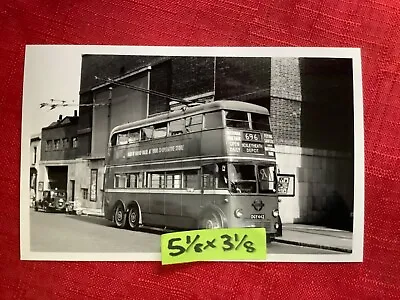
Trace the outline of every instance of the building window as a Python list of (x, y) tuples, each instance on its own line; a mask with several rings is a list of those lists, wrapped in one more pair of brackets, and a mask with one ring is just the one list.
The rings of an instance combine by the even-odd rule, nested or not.
[(55, 150), (59, 150), (60, 148), (60, 140), (58, 139), (54, 141), (54, 148)]
[(73, 137), (72, 140), (72, 146), (73, 148), (77, 148), (78, 146), (78, 141), (77, 137)]
[(33, 149), (33, 164), (36, 164), (37, 160), (37, 149), (36, 145)]
[(88, 200), (88, 189), (86, 188), (82, 188), (82, 196), (84, 200)]
[(47, 151), (51, 151), (52, 149), (52, 140), (47, 140), (46, 142), (46, 146), (45, 150)]
[(98, 171), (97, 169), (93, 169), (91, 170), (90, 187), (90, 201), (95, 202), (97, 201), (97, 183)]
[(68, 138), (64, 138), (63, 141), (62, 148), (64, 149), (68, 149), (69, 147), (69, 142)]

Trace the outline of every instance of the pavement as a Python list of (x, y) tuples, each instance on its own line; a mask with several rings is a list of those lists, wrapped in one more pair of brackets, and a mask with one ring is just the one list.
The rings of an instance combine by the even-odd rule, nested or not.
[(348, 253), (352, 253), (352, 239), (353, 233), (349, 231), (340, 230), (319, 226), (299, 224), (283, 224), (282, 237), (278, 237), (274, 240), (277, 242), (294, 245), (317, 248), (321, 249), (338, 251)]
[[(321, 249), (330, 250), (348, 253), (352, 253), (352, 239), (353, 233), (349, 231), (340, 230), (319, 226), (300, 224), (283, 224), (282, 237), (276, 237), (275, 242), (299, 246), (309, 247)], [(81, 215), (104, 217), (104, 213), (102, 209), (96, 209), (82, 208)]]
[(98, 209), (82, 208), (82, 209), (77, 211), (77, 214), (85, 215), (89, 216), (93, 216), (104, 217), (104, 211), (102, 209)]

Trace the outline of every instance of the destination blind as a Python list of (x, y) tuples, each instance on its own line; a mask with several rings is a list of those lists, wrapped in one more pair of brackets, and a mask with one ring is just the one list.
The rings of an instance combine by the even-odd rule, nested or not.
[(264, 155), (271, 157), (275, 157), (274, 147), (273, 143), (272, 134), (265, 134), (254, 132), (247, 132), (233, 131), (231, 130), (226, 132), (227, 153), (232, 154), (238, 154), (243, 153), (247, 154)]

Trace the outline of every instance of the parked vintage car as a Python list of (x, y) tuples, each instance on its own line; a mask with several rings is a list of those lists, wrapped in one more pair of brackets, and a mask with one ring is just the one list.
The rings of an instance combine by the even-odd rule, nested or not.
[(45, 212), (58, 211), (66, 211), (67, 197), (67, 193), (63, 190), (53, 189), (51, 190), (47, 190), (43, 191), (43, 197), (44, 198), (35, 200), (35, 205), (34, 209), (37, 211), (42, 208)]

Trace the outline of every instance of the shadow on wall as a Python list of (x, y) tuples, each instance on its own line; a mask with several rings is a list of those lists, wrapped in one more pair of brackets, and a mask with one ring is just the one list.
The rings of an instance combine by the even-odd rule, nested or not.
[(303, 58), (299, 60), (301, 84), (301, 125), (300, 146), (304, 149), (313, 149), (309, 156), (303, 155), (301, 159), (301, 166), (303, 174), (302, 187), (299, 188), (299, 205), (300, 215), (299, 222), (324, 226), (337, 229), (352, 230), (352, 219), (351, 214), (354, 204), (353, 194), (354, 182), (354, 167), (353, 163), (354, 151), (353, 146), (354, 142), (353, 117), (353, 94), (352, 63), (351, 59)]
[(316, 225), (326, 226), (327, 227), (336, 229), (352, 231), (353, 229), (353, 223), (352, 212), (346, 203), (345, 199), (336, 191), (332, 191), (334, 192), (330, 194), (326, 197), (325, 206), (322, 210), (322, 212), (320, 220), (316, 222)]

